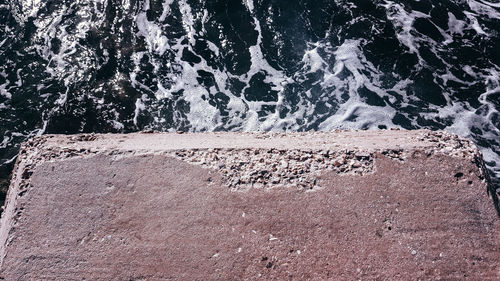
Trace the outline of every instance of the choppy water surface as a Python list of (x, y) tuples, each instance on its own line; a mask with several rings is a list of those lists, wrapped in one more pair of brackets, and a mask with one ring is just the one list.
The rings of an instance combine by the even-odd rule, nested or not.
[(492, 172), (500, 176), (500, 2), (496, 0), (422, 0), (418, 1), (338, 0), (60, 0), (0, 0), (0, 136), (0, 154), (3, 178), (8, 174), (20, 142), (31, 136), (46, 133), (109, 132), (128, 132), (149, 129), (164, 131), (291, 131), (349, 129), (418, 128), (443, 129), (473, 139), (481, 148)]

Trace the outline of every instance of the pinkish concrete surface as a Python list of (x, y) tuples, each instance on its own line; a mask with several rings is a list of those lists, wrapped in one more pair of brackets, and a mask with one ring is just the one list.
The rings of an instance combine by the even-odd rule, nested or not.
[[(275, 135), (263, 134), (161, 134), (50, 136), (34, 140), (24, 146), (19, 158), (0, 226), (1, 277), (5, 280), (435, 280), (500, 280), (500, 220), (490, 197), (477, 150), (470, 142), (450, 135), (425, 131), (385, 131), (381, 132), (349, 132)], [(333, 156), (354, 155), (352, 159), (334, 169), (305, 173), (316, 178), (318, 188), (311, 189), (292, 183), (279, 186), (267, 185), (248, 185), (244, 188), (228, 187), (226, 173), (205, 164), (176, 158), (174, 152), (218, 148), (218, 156), (209, 161), (218, 161), (243, 149), (274, 151), (277, 146), (283, 155), (295, 149), (339, 152)], [(356, 159), (363, 159), (374, 169), (361, 174), (339, 168), (356, 165)], [(228, 172), (238, 175), (236, 166)], [(252, 156), (249, 161), (262, 161)], [(316, 157), (309, 164), (315, 166)]]

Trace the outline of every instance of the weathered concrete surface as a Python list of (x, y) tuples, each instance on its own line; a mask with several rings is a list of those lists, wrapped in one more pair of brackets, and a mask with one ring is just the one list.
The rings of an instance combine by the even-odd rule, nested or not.
[[(487, 189), (478, 152), (470, 142), (447, 134), (424, 131), (385, 131), (274, 135), (264, 134), (142, 134), (122, 135), (48, 136), (26, 143), (19, 157), (0, 227), (1, 277), (7, 280), (239, 280), (243, 279), (308, 280), (403, 280), (432, 279), (455, 280), (500, 280), (500, 222)], [(239, 172), (240, 167), (255, 169), (261, 176)], [(234, 181), (233, 177), (248, 177), (241, 181)]]

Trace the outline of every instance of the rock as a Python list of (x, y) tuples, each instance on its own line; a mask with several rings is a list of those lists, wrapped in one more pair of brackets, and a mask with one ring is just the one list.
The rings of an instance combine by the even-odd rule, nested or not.
[(360, 152), (356, 152), (355, 157), (359, 159), (368, 158), (370, 157), (370, 153), (362, 151), (358, 151)]
[[(444, 154), (440, 152), (445, 146), (438, 141), (447, 134), (425, 131), (381, 131), (291, 134), (275, 136), (231, 133), (95, 135), (95, 139), (61, 136), (44, 136), (24, 145), (19, 156), (0, 226), (0, 280), (246, 280), (251, 279), (274, 280), (298, 279), (395, 280), (415, 279), (428, 280), (499, 280), (500, 248), (500, 221), (493, 200), (484, 192), (488, 187), (480, 155), (470, 142), (448, 135), (447, 143), (460, 141), (463, 145)], [(267, 164), (259, 161), (266, 154), (258, 153), (280, 147), (280, 153)], [(332, 157), (323, 163), (311, 155), (321, 155), (330, 149)], [(369, 151), (369, 157), (358, 158), (358, 151)], [(308, 155), (310, 168), (301, 160), (302, 154)], [(338, 162), (345, 157), (350, 165)], [(210, 153), (217, 154), (217, 159), (209, 158)], [(210, 160), (201, 165), (202, 156)], [(351, 148), (355, 142), (359, 150)]]

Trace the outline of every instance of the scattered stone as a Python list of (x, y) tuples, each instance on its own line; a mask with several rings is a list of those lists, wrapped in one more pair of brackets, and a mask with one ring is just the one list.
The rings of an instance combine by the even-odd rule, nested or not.
[[(169, 154), (176, 158), (196, 165), (200, 165), (210, 169), (219, 169), (223, 176), (223, 182), (235, 189), (253, 187), (256, 183), (260, 186), (269, 184), (285, 186), (290, 186), (294, 178), (298, 175), (303, 175), (299, 179), (300, 185), (304, 187), (318, 187), (315, 172), (333, 171), (338, 173), (355, 174), (362, 175), (372, 173), (374, 168), (373, 159), (369, 153), (355, 153), (354, 151), (334, 152), (326, 152), (329, 158), (315, 156), (320, 155), (325, 155), (325, 151), (310, 149), (295, 149), (286, 151), (274, 149), (263, 150), (259, 149), (232, 149), (230, 150), (220, 149), (215, 152), (211, 150), (193, 150), (189, 153), (182, 153), (174, 152)], [(263, 154), (272, 154), (272, 161), (267, 157), (262, 157)], [(239, 179), (236, 184), (232, 179)], [(346, 159), (351, 161), (346, 165)]]

